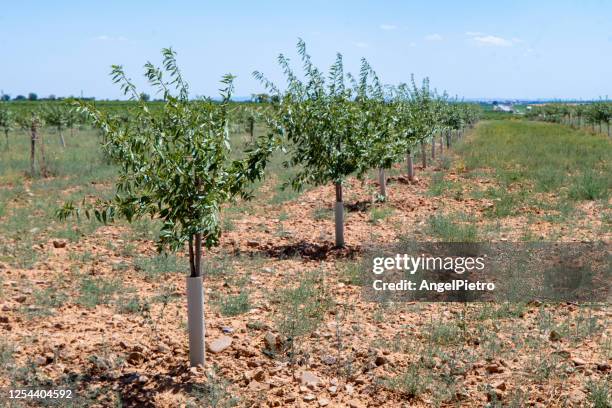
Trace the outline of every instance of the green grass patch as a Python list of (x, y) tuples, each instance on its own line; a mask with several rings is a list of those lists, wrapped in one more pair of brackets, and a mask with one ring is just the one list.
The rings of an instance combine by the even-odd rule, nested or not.
[(109, 304), (113, 301), (116, 295), (124, 289), (120, 281), (117, 279), (108, 280), (110, 279), (91, 277), (84, 277), (81, 281), (79, 290), (80, 296), (77, 301), (83, 306), (88, 308), (92, 308), (98, 305)]
[(439, 239), (443, 242), (476, 242), (478, 238), (478, 233), (476, 225), (471, 221), (463, 217), (463, 219), (453, 215), (447, 215), (439, 214), (431, 217), (429, 220), (428, 230), (431, 235)]
[(488, 193), (499, 201), (490, 215), (500, 217), (515, 215), (517, 207), (523, 204), (525, 197), (534, 192), (555, 193), (559, 201), (570, 199), (575, 201), (590, 200), (607, 200), (612, 186), (612, 142), (606, 137), (585, 132), (557, 124), (516, 121), (488, 121), (480, 123), (469, 142), (457, 146), (457, 151), (462, 157), (467, 169), (471, 171), (481, 171), (486, 168), (495, 170), (495, 176), (501, 187)]

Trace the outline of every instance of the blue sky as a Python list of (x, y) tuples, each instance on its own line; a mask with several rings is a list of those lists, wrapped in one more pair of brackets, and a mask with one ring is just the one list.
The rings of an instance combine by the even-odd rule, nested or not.
[(83, 1), (39, 1), (5, 2), (0, 9), (0, 89), (13, 96), (35, 91), (38, 95), (85, 95), (100, 98), (116, 98), (122, 96), (108, 76), (110, 64), (121, 64), (144, 92), (151, 92), (142, 81), (142, 65), (148, 60), (158, 64), (162, 47), (172, 46), (178, 53), (179, 63), (194, 95), (216, 95), (223, 73), (236, 74), (236, 95), (245, 96), (262, 91), (262, 86), (250, 76), (253, 70), (263, 71), (272, 80), (282, 83), (282, 76), (275, 59), (281, 51), (296, 60), (295, 46), (298, 36), (304, 39), (316, 64), (325, 69), (332, 63), (336, 52), (342, 52), (348, 70), (357, 71), (360, 56), (366, 57), (384, 82), (393, 84), (409, 80), (411, 72), (418, 78), (429, 76), (434, 87), (465, 98), (592, 98), (612, 96), (612, 1), (603, 0), (421, 1), (311, 1), (307, 2), (267, 1)]

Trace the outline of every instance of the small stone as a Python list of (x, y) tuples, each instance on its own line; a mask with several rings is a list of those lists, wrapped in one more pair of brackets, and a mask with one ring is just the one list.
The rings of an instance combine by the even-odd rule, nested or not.
[(577, 366), (582, 366), (586, 365), (586, 361), (578, 357), (573, 357), (571, 360), (574, 365)]
[(280, 342), (278, 336), (273, 334), (272, 332), (267, 332), (264, 337), (265, 344), (267, 349), (273, 352), (277, 352), (280, 348)]
[(260, 369), (260, 370), (255, 371), (252, 376), (253, 379), (260, 382), (264, 381), (266, 377), (266, 372), (265, 374), (264, 370)]
[(297, 397), (298, 396), (294, 393), (288, 393), (285, 397), (284, 402), (286, 403), (290, 403), (295, 401)]
[(362, 403), (362, 402), (355, 400), (350, 400), (348, 403), (349, 407), (352, 408), (366, 408), (365, 404)]
[(335, 395), (337, 392), (337, 386), (330, 386), (329, 388), (328, 386), (328, 391), (331, 395)]
[(549, 335), (549, 340), (552, 341), (559, 341), (561, 340), (561, 336), (556, 330), (552, 330)]
[(231, 338), (227, 336), (222, 336), (218, 338), (209, 343), (208, 348), (211, 353), (216, 354), (221, 352), (230, 347), (232, 343), (232, 338)]
[(264, 271), (262, 272), (268, 273), (272, 273), (273, 271), (273, 269), (268, 267), (266, 267), (262, 269)]
[(605, 363), (597, 363), (597, 370), (602, 372), (606, 372), (610, 371), (611, 367), (610, 364), (603, 362)]
[(47, 363), (47, 359), (43, 356), (37, 356), (34, 361), (36, 365), (40, 366), (48, 364)]
[(149, 378), (147, 376), (143, 375), (139, 375), (138, 380), (138, 382), (143, 383), (144, 383), (148, 382)]
[(234, 332), (234, 328), (225, 326), (221, 328), (223, 333), (228, 334), (230, 334)]
[(254, 380), (250, 382), (248, 386), (248, 389), (254, 391), (264, 391), (269, 390), (270, 386), (269, 384), (262, 383)]
[(376, 357), (375, 362), (376, 366), (380, 366), (386, 364), (388, 360), (387, 359), (387, 358), (381, 355), (380, 355)]
[(12, 311), (11, 310), (11, 308), (7, 305), (3, 305), (1, 310), (4, 312)]
[(251, 247), (258, 247), (259, 245), (259, 241), (255, 240), (247, 240), (247, 245)]
[(318, 403), (320, 407), (324, 407), (328, 405), (329, 405), (330, 401), (329, 399), (323, 398), (319, 398), (318, 401)]
[(58, 241), (54, 240), (53, 243), (54, 248), (58, 249), (63, 248), (65, 248), (67, 244), (65, 241)]
[(301, 384), (308, 386), (317, 386), (320, 382), (321, 381), (319, 377), (317, 377), (314, 373), (307, 371), (303, 371), (300, 377), (300, 380)]
[(157, 345), (157, 351), (161, 353), (166, 353), (170, 351), (169, 347), (162, 343), (161, 343)]
[(315, 400), (315, 395), (311, 394), (307, 394), (303, 396), (303, 400), (306, 402), (309, 402)]
[(326, 355), (321, 358), (321, 360), (324, 364), (329, 365), (334, 365), (337, 361), (336, 357), (330, 355)]
[(490, 364), (492, 365), (488, 365), (486, 368), (487, 373), (492, 374), (497, 373), (501, 373), (505, 370), (503, 368), (496, 364)]
[(135, 351), (132, 351), (128, 356), (126, 360), (129, 364), (136, 366), (141, 364), (143, 363), (145, 359), (144, 355), (139, 352)]
[(348, 395), (352, 395), (354, 392), (354, 387), (351, 385), (350, 384), (346, 384), (345, 387), (345, 389)]
[(26, 300), (27, 299), (25, 295), (22, 295), (15, 297), (15, 301), (19, 303), (24, 303)]
[(9, 319), (8, 316), (0, 316), (0, 323), (9, 323)]
[(505, 381), (501, 380), (502, 381), (498, 381), (494, 382), (491, 384), (492, 388), (497, 389), (503, 391), (505, 391), (507, 387)]

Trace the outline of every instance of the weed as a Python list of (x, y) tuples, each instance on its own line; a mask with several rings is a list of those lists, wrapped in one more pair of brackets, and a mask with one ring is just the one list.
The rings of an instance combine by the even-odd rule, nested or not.
[(454, 217), (440, 214), (430, 218), (429, 223), (429, 230), (431, 234), (439, 238), (444, 242), (475, 242), (477, 239), (477, 227), (473, 224), (460, 223), (456, 221)]
[(158, 254), (152, 257), (140, 257), (134, 260), (135, 269), (144, 273), (146, 278), (151, 279), (157, 279), (161, 275), (174, 272), (187, 271), (188, 267), (186, 260), (173, 254), (161, 253), (163, 254)]
[(609, 175), (599, 175), (591, 170), (585, 170), (572, 184), (568, 193), (569, 197), (574, 200), (588, 200), (592, 201), (598, 199), (607, 200), (612, 183), (612, 180)]
[(53, 310), (61, 306), (66, 302), (68, 298), (67, 294), (63, 292), (56, 286), (52, 286), (44, 289), (36, 290), (33, 293), (34, 304), (28, 308), (24, 308), (23, 312), (30, 318), (40, 316), (48, 316), (53, 314)]
[(299, 285), (293, 288), (283, 289), (275, 293), (275, 297), (279, 299), (279, 306), (277, 314), (276, 326), (280, 334), (286, 339), (290, 340), (293, 346), (298, 337), (305, 335), (315, 330), (323, 320), (326, 313), (332, 305), (332, 301), (324, 286), (320, 277), (317, 273), (310, 273), (300, 280)]
[(612, 382), (612, 378), (605, 378), (597, 382), (592, 380), (588, 382), (586, 387), (588, 391), (588, 399), (591, 403), (593, 408), (611, 408), (612, 406), (611, 396), (610, 389), (610, 385)]
[(109, 304), (117, 293), (123, 288), (119, 280), (110, 280), (102, 278), (85, 277), (81, 280), (80, 289), (80, 296), (77, 300), (79, 304), (89, 308), (93, 308), (97, 305), (105, 304)]
[(463, 331), (455, 324), (438, 321), (436, 322), (432, 322), (426, 327), (425, 332), (430, 343), (441, 345), (461, 344), (463, 337)]
[(133, 314), (145, 312), (149, 311), (150, 307), (149, 303), (141, 299), (138, 295), (135, 295), (131, 297), (125, 297), (121, 298), (116, 301), (115, 306), (118, 312), (122, 314)]
[(13, 362), (13, 355), (15, 351), (15, 347), (6, 341), (3, 338), (0, 342), (0, 373), (8, 371), (9, 367)]
[(325, 207), (316, 207), (313, 213), (313, 218), (318, 221), (323, 220), (327, 220), (331, 218), (332, 213), (330, 209)]
[(369, 221), (374, 224), (378, 224), (381, 221), (383, 221), (389, 217), (393, 214), (393, 209), (389, 207), (373, 207), (370, 212), (370, 217)]
[(204, 259), (202, 264), (203, 274), (205, 277), (224, 276), (230, 276), (233, 272), (233, 265), (230, 257), (221, 255), (208, 259)]
[(215, 373), (208, 373), (206, 383), (204, 384), (194, 384), (191, 388), (190, 396), (195, 400), (187, 405), (189, 408), (193, 408), (202, 406), (214, 408), (228, 408), (238, 405), (239, 400), (228, 392), (229, 382), (219, 376)]
[(250, 310), (249, 295), (248, 291), (244, 290), (237, 295), (224, 296), (216, 305), (220, 313), (224, 316), (236, 316), (247, 312)]
[(429, 370), (424, 370), (418, 365), (414, 364), (409, 366), (406, 372), (400, 375), (385, 381), (388, 387), (398, 391), (410, 398), (415, 398), (422, 394), (427, 388), (432, 381), (431, 374), (429, 374)]
[(352, 285), (361, 285), (363, 282), (363, 275), (360, 261), (348, 261), (341, 266), (342, 282)]

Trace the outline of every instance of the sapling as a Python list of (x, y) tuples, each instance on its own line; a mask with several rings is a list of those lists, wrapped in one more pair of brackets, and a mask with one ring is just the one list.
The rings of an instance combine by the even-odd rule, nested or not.
[(144, 216), (161, 220), (158, 250), (180, 251), (187, 245), (190, 271), (187, 284), (190, 364), (194, 366), (205, 364), (204, 336), (205, 332), (202, 263), (203, 250), (218, 245), (221, 232), (219, 214), (222, 204), (238, 196), (249, 198), (248, 185), (261, 178), (267, 161), (274, 148), (274, 140), (271, 135), (263, 136), (238, 160), (231, 160), (228, 127), (228, 108), (233, 88), (233, 75), (223, 76), (220, 103), (207, 99), (189, 100), (188, 87), (176, 63), (175, 52), (171, 49), (163, 49), (163, 70), (148, 62), (145, 66), (145, 77), (163, 96), (164, 103), (159, 110), (151, 111), (121, 66), (112, 66), (112, 78), (134, 102), (129, 121), (97, 109), (94, 105), (76, 101), (80, 111), (85, 112), (104, 134), (103, 148), (113, 162), (117, 164), (119, 172), (114, 198), (90, 203), (84, 201), (78, 208), (70, 201), (56, 214), (61, 218), (82, 212), (105, 223), (124, 217), (129, 223)]
[(66, 145), (63, 133), (62, 133), (67, 124), (67, 121), (69, 108), (58, 104), (52, 104), (44, 107), (43, 114), (45, 121), (48, 125), (53, 127), (57, 130), (60, 141), (61, 146), (65, 148)]
[(353, 100), (354, 95), (350, 87), (346, 87), (342, 56), (338, 54), (327, 78), (315, 67), (306, 51), (306, 44), (300, 39), (297, 46), (304, 68), (305, 80), (300, 80), (291, 67), (287, 58), (281, 54), (278, 59), (287, 79), (287, 89), (282, 91), (259, 72), (255, 71), (254, 76), (261, 81), (272, 94), (273, 108), (267, 115), (268, 125), (288, 142), (286, 148), (289, 158), (283, 163), (286, 167), (299, 166), (296, 174), (289, 183), (294, 189), (299, 190), (306, 184), (322, 185), (333, 182), (335, 190), (335, 247), (344, 247), (344, 217), (343, 184), (348, 175), (355, 174), (360, 178), (368, 170), (369, 140), (359, 137), (360, 110)]
[[(413, 78), (411, 85), (401, 84), (397, 89), (395, 100), (396, 114), (398, 118), (398, 130), (403, 141), (406, 154), (407, 175), (410, 181), (414, 181), (413, 151), (415, 146), (423, 140), (431, 139), (434, 146), (436, 142), (434, 135), (437, 129), (438, 124), (433, 99), (436, 96), (429, 90), (429, 81), (425, 79), (421, 87), (417, 87)], [(435, 150), (432, 150), (432, 154), (435, 154)]]
[(403, 143), (396, 129), (397, 121), (394, 110), (389, 102), (391, 96), (385, 89), (377, 75), (365, 59), (362, 58), (359, 81), (348, 75), (353, 84), (353, 89), (355, 96), (355, 101), (360, 112), (358, 120), (358, 139), (368, 141), (368, 149), (365, 166), (369, 168), (378, 168), (379, 199), (386, 200), (387, 196), (385, 170), (390, 168), (401, 156), (403, 149)]
[[(46, 163), (43, 137), (39, 131), (44, 122), (41, 113), (36, 109), (34, 109), (29, 112), (25, 112), (16, 118), (16, 122), (21, 129), (29, 135), (30, 139), (30, 176), (34, 177), (39, 174), (44, 177), (48, 175)], [(37, 155), (37, 150), (39, 151), (38, 160), (36, 159)]]
[(13, 125), (15, 120), (14, 116), (13, 111), (8, 108), (6, 103), (4, 102), (0, 104), (0, 126), (3, 130), (5, 137), (5, 148), (8, 152), (9, 148), (9, 132)]

